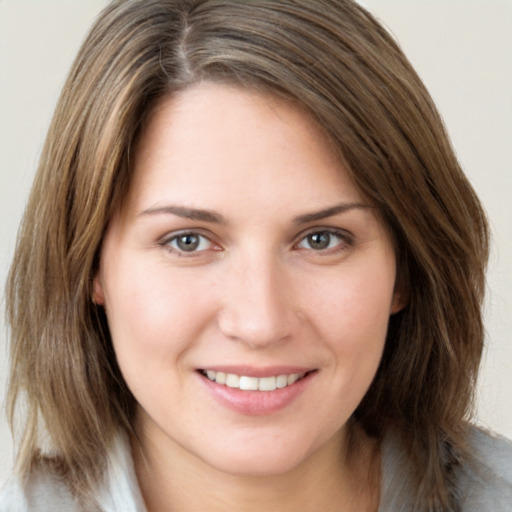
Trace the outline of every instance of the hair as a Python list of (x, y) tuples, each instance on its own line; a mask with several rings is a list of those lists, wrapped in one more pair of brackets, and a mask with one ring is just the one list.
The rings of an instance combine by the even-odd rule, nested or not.
[(107, 224), (124, 200), (130, 185), (133, 151), (146, 119), (160, 100), (204, 79), (286, 97), (311, 112), (362, 194), (371, 200), (392, 234), (397, 256), (397, 286), (408, 302), (403, 310), (391, 317), (383, 357), (373, 383), (354, 414), (354, 420), (369, 435), (381, 440), (391, 427), (401, 433), (409, 449), (416, 486), (418, 510), (457, 510), (452, 470), (467, 454), (465, 436), (483, 344), (481, 306), (488, 249), (488, 230), (483, 209), (459, 165), (433, 101), (396, 42), (368, 12), (351, 0), (131, 0), (114, 2), (102, 12), (82, 46), (63, 89), (49, 131), (22, 224), (7, 286), (7, 313), (10, 326), (11, 369), (8, 398), (9, 416), (13, 430), (20, 401), (26, 413), (16, 468), (25, 475), (41, 458), (41, 433), (47, 431), (57, 463), (76, 492), (86, 496), (105, 471), (105, 456), (117, 430), (131, 431), (135, 402), (117, 366), (103, 309), (92, 304), (92, 285)]

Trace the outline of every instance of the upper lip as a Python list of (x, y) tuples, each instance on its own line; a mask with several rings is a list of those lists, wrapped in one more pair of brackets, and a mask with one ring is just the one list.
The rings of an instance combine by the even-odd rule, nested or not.
[(202, 371), (209, 371), (222, 372), (228, 374), (235, 374), (241, 376), (247, 376), (261, 378), (282, 375), (303, 374), (315, 370), (315, 368), (299, 366), (284, 365), (264, 366), (234, 365), (209, 365), (198, 369)]

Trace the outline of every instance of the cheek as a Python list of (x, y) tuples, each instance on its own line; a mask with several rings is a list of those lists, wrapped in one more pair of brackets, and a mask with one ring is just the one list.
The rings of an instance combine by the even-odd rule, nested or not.
[(133, 373), (140, 376), (175, 362), (194, 342), (205, 320), (210, 314), (206, 302), (200, 300), (196, 281), (189, 279), (185, 276), (171, 275), (166, 267), (156, 265), (150, 270), (146, 267), (141, 269), (127, 261), (118, 261), (115, 269), (110, 275), (105, 291), (107, 316), (114, 347), (123, 374)]
[(374, 377), (380, 361), (386, 338), (394, 287), (394, 267), (391, 265), (377, 270), (367, 266), (362, 269), (352, 268), (340, 272), (322, 286), (317, 287), (314, 294), (309, 293), (311, 322), (316, 328), (315, 334), (318, 340), (322, 339), (330, 359), (324, 364), (333, 371), (331, 387), (337, 404), (332, 406), (350, 415), (364, 396)]
[(388, 327), (393, 290), (393, 279), (386, 279), (377, 282), (371, 271), (366, 274), (354, 275), (344, 281), (343, 287), (334, 287), (329, 290), (330, 301), (326, 297), (322, 300), (323, 310), (323, 336), (331, 355), (333, 401), (332, 409), (340, 411), (345, 422), (362, 400), (375, 376), (382, 356)]
[(316, 323), (324, 326), (328, 331), (330, 338), (340, 336), (353, 339), (355, 343), (367, 338), (375, 338), (380, 339), (385, 337), (390, 314), (393, 297), (394, 280), (392, 270), (385, 272), (377, 272), (367, 269), (360, 271), (348, 269), (343, 271), (327, 280), (324, 287), (311, 287), (315, 292), (305, 297), (305, 301), (310, 302), (309, 312), (317, 317)]

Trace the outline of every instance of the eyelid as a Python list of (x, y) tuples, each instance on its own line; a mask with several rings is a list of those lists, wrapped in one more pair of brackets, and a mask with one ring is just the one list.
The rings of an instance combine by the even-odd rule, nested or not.
[[(347, 230), (330, 226), (316, 226), (305, 230), (295, 237), (295, 240), (292, 245), (296, 249), (301, 249), (318, 253), (328, 254), (342, 250), (354, 244), (355, 238), (353, 234)], [(186, 256), (190, 257), (197, 256), (209, 251), (219, 251), (223, 250), (222, 245), (215, 241), (215, 237), (210, 233), (205, 233), (203, 229), (199, 228), (183, 229), (167, 233), (158, 239), (157, 244), (165, 248), (170, 252), (180, 256)], [(327, 233), (340, 238), (340, 243), (334, 247), (321, 250), (310, 249), (298, 247), (308, 236), (317, 233)], [(210, 245), (207, 249), (195, 250), (189, 252), (175, 248), (170, 246), (170, 243), (180, 237), (180, 236), (193, 235), (201, 237), (207, 240)]]
[[(342, 246), (344, 245), (349, 246), (353, 245), (355, 241), (354, 235), (350, 232), (344, 229), (324, 226), (316, 226), (318, 227), (309, 228), (301, 233), (297, 236), (293, 245), (296, 247), (309, 236), (318, 233), (327, 233), (335, 236), (340, 238), (344, 243), (340, 243), (339, 245)], [(339, 250), (338, 245), (336, 247), (329, 249), (315, 251), (314, 249), (303, 249), (306, 250), (310, 250), (314, 252), (326, 254), (333, 251)]]
[[(207, 234), (201, 229), (182, 229), (180, 230), (170, 232), (159, 238), (157, 242), (158, 244), (174, 254), (181, 256), (185, 256), (189, 257), (198, 256), (208, 251), (213, 250), (217, 251), (222, 250), (220, 244), (214, 241), (212, 234)], [(187, 235), (192, 235), (200, 237), (207, 240), (211, 246), (206, 249), (196, 250), (188, 252), (177, 248), (171, 247), (170, 243), (180, 237)]]

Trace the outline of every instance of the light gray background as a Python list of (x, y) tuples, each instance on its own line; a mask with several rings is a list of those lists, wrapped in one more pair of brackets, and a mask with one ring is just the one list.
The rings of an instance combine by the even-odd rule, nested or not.
[[(458, 154), (468, 175), (487, 208), (494, 234), (494, 242), (489, 274), (486, 313), (488, 349), (484, 360), (479, 388), (479, 422), (512, 438), (512, 136), (512, 0), (363, 0), (364, 4), (386, 24), (396, 37), (428, 86), (441, 111)], [(106, 3), (102, 0), (0, 0), (0, 281), (3, 285), (13, 250), (17, 228), (33, 177), (38, 157), (53, 108), (68, 69), (81, 41), (92, 21)], [(0, 418), (0, 482), (6, 477), (11, 465), (13, 449), (4, 414)], [(0, 390), (3, 390), (7, 369), (6, 327), (0, 321)]]

